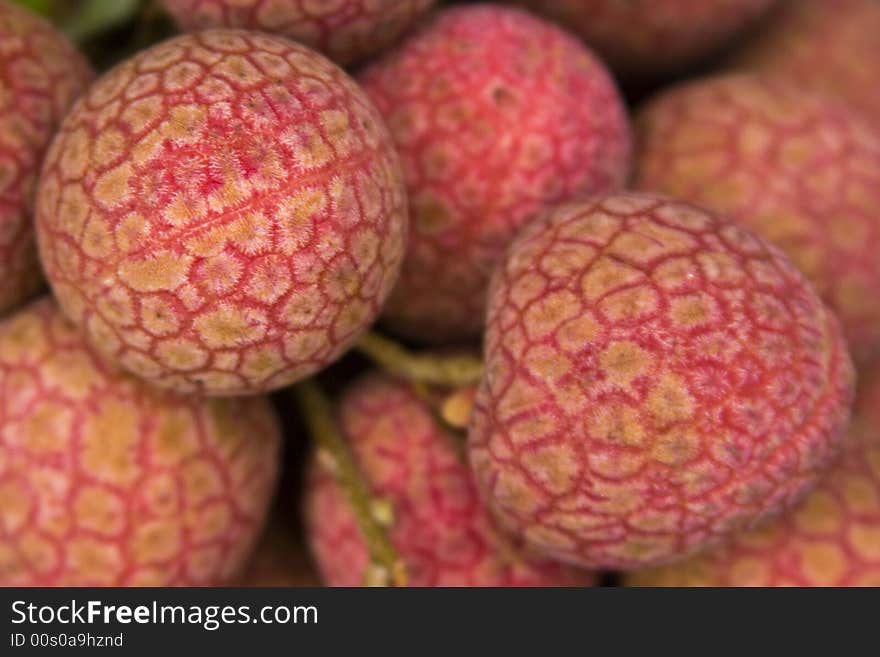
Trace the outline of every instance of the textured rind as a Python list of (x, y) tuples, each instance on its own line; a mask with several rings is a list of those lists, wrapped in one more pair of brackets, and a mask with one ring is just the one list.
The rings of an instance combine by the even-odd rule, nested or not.
[(835, 101), (780, 80), (745, 74), (709, 78), (685, 84), (663, 93), (640, 111), (636, 120), (639, 147), (633, 186), (687, 200), (727, 215), (784, 250), (840, 318), (854, 357), (861, 362), (880, 352), (880, 267), (876, 266), (880, 245), (880, 130)]
[(40, 182), (37, 205), (37, 229), (44, 270), (63, 309), (94, 343), (130, 371), (162, 387), (205, 394), (250, 394), (281, 387), (311, 374), (340, 356), (377, 315), (398, 274), (407, 234), (406, 199), (399, 162), (381, 118), (358, 86), (340, 69), (315, 52), (280, 37), (220, 29), (174, 38), (143, 52), (104, 75), (74, 106), (49, 149)]
[(32, 209), (34, 189), (41, 159), (58, 123), (73, 101), (87, 86), (93, 76), (88, 63), (63, 36), (44, 20), (4, 0), (0, 0), (0, 316), (36, 293), (42, 283), (32, 222)]
[[(591, 573), (578, 572), (545, 559), (527, 555), (507, 537), (502, 537), (479, 500), (470, 471), (455, 447), (458, 437), (441, 427), (425, 403), (405, 384), (379, 374), (370, 374), (355, 382), (345, 393), (338, 412), (340, 425), (362, 473), (375, 496), (391, 504), (394, 519), (388, 535), (405, 564), (410, 586), (552, 586), (593, 584), (594, 579)], [(319, 456), (311, 463), (306, 498), (306, 519), (309, 541), (325, 583), (332, 586), (358, 586), (363, 584), (368, 561), (366, 547), (346, 498)]]
[(831, 473), (801, 505), (764, 529), (738, 536), (724, 546), (681, 564), (631, 573), (625, 581), (629, 586), (880, 586), (880, 368), (875, 368), (872, 377), (860, 382), (859, 397), (842, 459)]
[(179, 25), (187, 31), (224, 27), (248, 29), (282, 35), (319, 50), (342, 65), (353, 64), (379, 52), (394, 43), (416, 19), (434, 5), (436, 0), (163, 0), (163, 4)]
[(0, 323), (0, 567), (0, 586), (211, 585), (226, 582), (237, 574), (261, 530), (276, 481), (281, 432), (268, 401), (257, 397), (241, 400), (193, 400), (158, 391), (119, 370), (89, 348), (50, 299), (40, 299)]
[(320, 582), (308, 558), (305, 547), (292, 530), (286, 526), (283, 518), (276, 518), (268, 526), (238, 578), (234, 581), (234, 585), (248, 587), (306, 587), (319, 586)]
[(493, 277), (485, 347), (486, 372), (478, 389), (469, 434), (469, 454), (482, 495), (503, 524), (546, 555), (586, 567), (625, 569), (675, 560), (773, 516), (803, 498), (836, 454), (847, 423), (852, 393), (852, 366), (837, 322), (785, 255), (737, 225), (684, 202), (630, 193), (562, 206), (526, 227)]
[(880, 53), (880, 3), (875, 0), (786, 0), (768, 19), (762, 29), (730, 57), (729, 66), (790, 80), (823, 92), (838, 96), (880, 125)]
[(485, 298), (490, 272), (519, 227), (538, 212), (564, 200), (620, 188), (626, 182), (631, 166), (631, 135), (626, 111), (612, 79), (601, 62), (577, 41), (553, 25), (519, 10), (483, 4), (440, 11), (394, 50), (365, 70), (358, 78), (387, 121), (404, 165), (412, 219), (412, 234), (402, 274), (382, 317), (397, 334), (429, 343), (477, 337), (484, 326)]
[(607, 0), (517, 0), (537, 13), (554, 19), (580, 36), (603, 57), (616, 72), (630, 77), (649, 76), (680, 67), (695, 61), (700, 57), (716, 52), (764, 14), (778, 0)]

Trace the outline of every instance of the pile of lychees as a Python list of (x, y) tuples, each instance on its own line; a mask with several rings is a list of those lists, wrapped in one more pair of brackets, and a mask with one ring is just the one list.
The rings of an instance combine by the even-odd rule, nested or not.
[(880, 4), (877, 0), (731, 0), (438, 2), (431, 0), (164, 0), (166, 31), (97, 73), (60, 29), (9, 0), (0, 0), (0, 585), (476, 586), (703, 585), (878, 585), (880, 578)]

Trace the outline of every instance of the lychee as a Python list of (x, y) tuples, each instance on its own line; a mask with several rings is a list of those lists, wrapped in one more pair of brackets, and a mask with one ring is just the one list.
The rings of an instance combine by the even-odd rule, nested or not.
[(163, 387), (207, 394), (254, 393), (280, 387), (313, 373), (338, 357), (374, 319), (397, 277), (407, 230), (405, 193), (396, 154), (378, 113), (363, 93), (343, 71), (313, 51), (280, 37), (222, 29), (174, 38), (136, 55), (100, 78), (67, 116), (47, 155), (38, 192), (37, 225), (43, 268), (63, 309), (97, 346), (137, 375)]
[(72, 102), (87, 86), (92, 74), (88, 64), (63, 35), (42, 19), (4, 0), (0, 0), (0, 316), (37, 292), (42, 282), (32, 222), (32, 200), (40, 161), (57, 125)]
[(208, 585), (226, 582), (238, 573), (262, 527), (275, 483), (280, 439), (276, 418), (266, 399), (257, 397), (240, 400), (196, 400), (158, 391), (118, 369), (90, 348), (50, 299), (40, 299), (0, 323), (0, 582), (0, 586)]
[(596, 0), (517, 0), (536, 12), (556, 20), (579, 35), (604, 58), (615, 71), (629, 78), (649, 77), (691, 64), (701, 57), (714, 54), (763, 15), (778, 0)]
[(630, 169), (630, 129), (621, 98), (603, 65), (572, 37), (552, 25), (519, 10), (489, 5), (450, 8), (437, 14), (396, 48), (364, 71), (358, 78), (387, 121), (403, 162), (413, 222), (412, 236), (400, 280), (383, 315), (389, 328), (406, 337), (432, 343), (478, 337), (484, 324), (485, 297), (490, 271), (520, 226), (541, 210), (565, 199), (622, 187)]
[(485, 349), (486, 371), (478, 389), (469, 432), (469, 452), (481, 493), (503, 526), (546, 555), (582, 566), (622, 569), (674, 560), (767, 519), (803, 498), (836, 454), (849, 416), (853, 371), (837, 321), (783, 253), (734, 223), (686, 203), (631, 192), (561, 206), (524, 228), (492, 279)]
[(221, 27), (249, 29), (286, 36), (318, 50), (342, 65), (349, 65), (377, 53), (395, 42), (414, 21), (434, 4), (435, 0), (163, 0), (164, 6), (183, 29), (190, 31)]
[[(478, 498), (471, 473), (456, 445), (459, 438), (440, 424), (429, 407), (409, 385), (383, 375), (370, 374), (353, 384), (344, 394), (338, 412), (338, 422), (359, 469), (375, 498), (388, 508), (389, 538), (405, 565), (409, 586), (552, 586), (592, 583), (592, 576), (522, 552), (520, 546), (499, 533)], [(359, 586), (367, 579), (369, 562), (368, 550), (343, 490), (319, 451), (311, 466), (306, 500), (308, 536), (325, 583), (332, 586)]]
[(860, 111), (880, 125), (880, 48), (880, 3), (875, 0), (786, 0), (771, 15), (758, 33), (733, 54), (730, 62), (732, 66), (767, 75), (778, 76), (842, 98), (849, 106)]
[(861, 361), (880, 350), (880, 268), (876, 265), (880, 246), (880, 131), (835, 101), (801, 89), (783, 81), (745, 74), (709, 78), (679, 86), (660, 95), (640, 112), (636, 120), (639, 144), (634, 185), (638, 188), (685, 199), (727, 215), (783, 249), (840, 317), (854, 356)]
[(296, 587), (319, 586), (320, 582), (309, 561), (305, 547), (299, 537), (277, 517), (269, 525), (257, 545), (239, 577), (235, 580), (235, 585), (250, 587)]
[(633, 572), (626, 582), (634, 586), (880, 586), (880, 369), (860, 390), (852, 427), (846, 441), (842, 460), (804, 503), (764, 529), (738, 536), (723, 546), (684, 563), (651, 570)]

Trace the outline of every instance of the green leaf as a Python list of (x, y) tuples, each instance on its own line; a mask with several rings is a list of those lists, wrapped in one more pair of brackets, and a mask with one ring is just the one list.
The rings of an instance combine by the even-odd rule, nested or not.
[(81, 42), (130, 20), (135, 14), (139, 5), (139, 0), (81, 0), (78, 9), (63, 22), (62, 29), (75, 41)]
[(24, 7), (37, 14), (48, 16), (52, 13), (53, 7), (53, 0), (15, 0), (15, 3)]

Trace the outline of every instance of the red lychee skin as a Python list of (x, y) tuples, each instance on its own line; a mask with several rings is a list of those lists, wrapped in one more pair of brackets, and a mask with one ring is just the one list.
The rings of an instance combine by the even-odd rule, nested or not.
[[(588, 585), (594, 582), (592, 574), (572, 570), (542, 558), (527, 555), (507, 537), (502, 537), (478, 498), (471, 473), (455, 446), (460, 438), (443, 428), (427, 406), (409, 386), (383, 375), (370, 374), (353, 384), (344, 394), (338, 413), (341, 428), (363, 475), (376, 498), (389, 502), (393, 510), (393, 522), (388, 536), (406, 567), (409, 586), (543, 586)], [(343, 492), (319, 457), (311, 463), (306, 496), (307, 533), (316, 562), (327, 586), (362, 586), (369, 561), (367, 549)]]
[(764, 529), (738, 536), (724, 546), (681, 564), (631, 573), (626, 582), (632, 586), (880, 586), (880, 368), (869, 381), (862, 383), (851, 429), (844, 447), (844, 456), (831, 473), (801, 505)]
[(192, 31), (223, 27), (248, 29), (286, 36), (320, 51), (342, 65), (352, 64), (377, 53), (394, 43), (414, 21), (431, 7), (437, 0), (163, 0), (163, 5), (182, 29)]
[(539, 211), (569, 198), (620, 188), (628, 178), (631, 162), (631, 135), (627, 116), (615, 85), (602, 64), (576, 40), (554, 26), (519, 10), (488, 5), (445, 9), (358, 77), (385, 118), (403, 160), (413, 221), (412, 235), (401, 277), (383, 314), (388, 326), (397, 333), (426, 343), (477, 338), (484, 324), (485, 296), (491, 270), (520, 226)]
[(745, 74), (709, 78), (679, 86), (662, 94), (639, 112), (636, 123), (639, 142), (634, 187), (691, 201), (727, 215), (783, 249), (840, 317), (854, 357), (863, 362), (880, 351), (880, 268), (876, 265), (880, 246), (880, 131), (835, 101), (781, 81)]
[(0, 586), (214, 585), (236, 576), (261, 530), (275, 485), (281, 432), (267, 400), (257, 397), (240, 400), (197, 400), (159, 391), (124, 373), (90, 349), (49, 298), (36, 301), (0, 323), (0, 539)]
[(687, 65), (722, 48), (762, 16), (778, 0), (639, 0), (622, 2), (618, 0), (517, 0), (536, 12), (555, 20), (583, 38), (616, 72), (628, 77), (648, 77)]
[(880, 4), (875, 0), (789, 0), (781, 4), (758, 33), (734, 53), (729, 63), (735, 67), (767, 75), (777, 76), (841, 98), (851, 107), (860, 111), (876, 123), (880, 124), (880, 52)]
[(63, 309), (97, 346), (141, 378), (177, 391), (227, 395), (257, 393), (284, 386), (317, 371), (339, 357), (377, 315), (398, 274), (407, 231), (405, 192), (396, 155), (381, 119), (365, 95), (345, 73), (317, 53), (280, 37), (237, 31), (211, 31), (175, 38), (141, 53), (104, 75), (77, 104), (64, 121), (47, 155), (38, 191), (37, 228), (43, 268)]
[(469, 453), (482, 494), (503, 525), (546, 555), (586, 567), (624, 569), (674, 560), (775, 515), (804, 496), (836, 454), (847, 422), (852, 394), (852, 368), (837, 322), (784, 254), (731, 222), (683, 202), (630, 193), (565, 205), (530, 224), (517, 239), (493, 277), (485, 349), (486, 372), (477, 392), (469, 434)]
[(87, 86), (92, 76), (88, 63), (63, 36), (45, 21), (19, 7), (0, 0), (0, 315), (8, 312), (37, 292), (42, 283), (32, 223), (32, 199), (40, 162), (57, 124), (74, 100)]
[(320, 582), (310, 563), (305, 547), (293, 531), (283, 524), (281, 519), (275, 519), (270, 523), (241, 573), (234, 583), (238, 586), (251, 587), (305, 587), (320, 586)]

